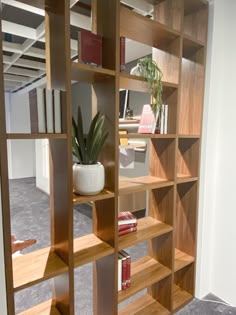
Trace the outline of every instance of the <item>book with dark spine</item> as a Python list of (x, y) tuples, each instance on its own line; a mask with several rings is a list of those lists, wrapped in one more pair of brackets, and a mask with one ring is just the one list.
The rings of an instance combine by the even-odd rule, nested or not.
[(102, 37), (99, 35), (87, 30), (82, 30), (78, 32), (78, 61), (87, 64), (99, 66), (102, 66)]
[(121, 252), (124, 257), (126, 257), (126, 288), (130, 288), (131, 286), (131, 257), (126, 251), (122, 250)]
[(125, 43), (126, 41), (125, 37), (121, 36), (120, 39), (120, 71), (125, 71)]
[(131, 227), (124, 230), (118, 232), (118, 236), (122, 236), (130, 233), (133, 232), (137, 231), (137, 226), (133, 227)]
[(121, 260), (122, 261), (121, 276), (121, 288), (122, 290), (126, 290), (126, 276), (127, 272), (126, 268), (127, 266), (126, 257), (125, 257), (120, 253), (119, 252), (118, 256)]

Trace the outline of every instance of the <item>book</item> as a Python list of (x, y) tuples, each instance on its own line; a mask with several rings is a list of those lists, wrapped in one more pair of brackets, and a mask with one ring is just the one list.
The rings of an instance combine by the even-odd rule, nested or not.
[(121, 290), (126, 290), (126, 276), (127, 272), (126, 268), (127, 266), (126, 257), (124, 256), (119, 252), (118, 254), (118, 258), (121, 259), (121, 276), (120, 274), (121, 282)]
[(131, 228), (138, 226), (137, 225), (137, 221), (136, 223), (124, 224), (118, 226), (118, 232)]
[(45, 93), (44, 89), (40, 88), (35, 88), (29, 92), (29, 97), (30, 113), (31, 133), (46, 133), (46, 126), (45, 105)]
[(118, 291), (121, 291), (122, 289), (122, 256), (121, 258), (118, 254)]
[(130, 233), (133, 232), (137, 231), (137, 226), (133, 227), (131, 227), (124, 230), (118, 231), (118, 236), (122, 236)]
[(121, 253), (126, 259), (126, 289), (130, 288), (131, 286), (131, 257), (126, 251), (122, 250)]
[(52, 90), (50, 90), (46, 89), (46, 121), (46, 125), (47, 133), (53, 133), (54, 131), (54, 117), (53, 100), (53, 95)]
[(78, 58), (79, 62), (98, 66), (102, 66), (102, 37), (99, 35), (87, 30), (82, 30), (78, 32)]
[(143, 104), (142, 115), (141, 113), (140, 123), (138, 129), (138, 133), (145, 133), (150, 134), (155, 133), (155, 131), (158, 119), (159, 114), (159, 110), (155, 115), (152, 109), (150, 104), (145, 104), (144, 106)]
[(61, 96), (62, 92), (59, 90), (54, 90), (53, 98), (54, 114), (54, 125), (55, 133), (61, 133), (61, 107), (62, 105), (61, 98), (62, 100)]
[(164, 134), (164, 128), (165, 112), (165, 106), (166, 105), (162, 104), (160, 110), (160, 134)]
[(125, 71), (125, 41), (126, 41), (125, 37), (121, 36), (120, 39), (120, 71)]
[(119, 212), (118, 215), (118, 226), (120, 225), (133, 223), (137, 223), (137, 219), (131, 212), (127, 211), (123, 212)]
[(163, 133), (166, 134), (167, 134), (168, 130), (168, 106), (166, 103), (164, 106), (164, 129)]

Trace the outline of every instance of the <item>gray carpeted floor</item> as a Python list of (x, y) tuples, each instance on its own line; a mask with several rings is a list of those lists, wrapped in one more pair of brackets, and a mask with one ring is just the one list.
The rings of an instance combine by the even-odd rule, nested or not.
[[(25, 179), (10, 180), (10, 194), (12, 234), (16, 235), (17, 239), (23, 239), (36, 238), (38, 243), (23, 251), (24, 253), (45, 247), (50, 245), (50, 222), (49, 197), (35, 187), (35, 178), (27, 178)], [(93, 299), (92, 264), (88, 264), (75, 270), (75, 315), (92, 315)], [(16, 293), (15, 297), (16, 311), (17, 313), (33, 306), (50, 298), (51, 294), (52, 280), (49, 280)], [(216, 303), (203, 302), (197, 299), (195, 299), (176, 314), (181, 315), (209, 315), (216, 314), (227, 315), (236, 314), (236, 309), (231, 307)], [(91, 211), (89, 205), (83, 205), (74, 209), (74, 237), (78, 237), (92, 232), (92, 228)], [(127, 249), (131, 256), (134, 261), (135, 260), (145, 255), (147, 247), (145, 242)], [(215, 296), (208, 296), (207, 299), (215, 299)], [(144, 294), (141, 292), (135, 296)], [(127, 300), (122, 305), (128, 302)]]

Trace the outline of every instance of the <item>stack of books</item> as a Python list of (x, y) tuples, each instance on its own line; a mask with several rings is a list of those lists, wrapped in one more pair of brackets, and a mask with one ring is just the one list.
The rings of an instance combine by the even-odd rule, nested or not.
[(62, 107), (65, 107), (65, 92), (58, 90), (50, 90), (43, 88), (35, 88), (29, 92), (30, 117), (31, 129), (31, 133), (62, 133), (62, 122), (61, 115)]
[(131, 287), (131, 258), (129, 254), (125, 251), (123, 250), (118, 253), (118, 291), (125, 290)]
[(127, 211), (123, 212), (119, 212), (118, 217), (118, 236), (120, 236), (133, 232), (137, 231), (137, 219), (131, 212)]

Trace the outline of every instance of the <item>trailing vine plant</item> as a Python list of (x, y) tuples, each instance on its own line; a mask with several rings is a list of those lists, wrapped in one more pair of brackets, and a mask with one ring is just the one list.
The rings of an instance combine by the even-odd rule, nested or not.
[(158, 113), (161, 107), (162, 103), (162, 84), (161, 80), (163, 76), (163, 74), (161, 70), (158, 66), (156, 62), (150, 57), (146, 56), (146, 57), (139, 59), (137, 65), (138, 71), (140, 76), (144, 77), (148, 84), (150, 93), (152, 98), (151, 102), (151, 106), (155, 115)]

